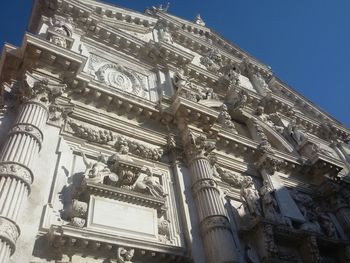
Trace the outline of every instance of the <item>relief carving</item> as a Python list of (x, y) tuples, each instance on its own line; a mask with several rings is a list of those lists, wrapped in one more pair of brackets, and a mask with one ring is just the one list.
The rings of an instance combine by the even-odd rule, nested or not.
[(159, 218), (158, 221), (158, 233), (159, 241), (163, 243), (169, 243), (170, 233), (170, 221), (167, 220), (162, 218)]
[(89, 62), (89, 66), (90, 73), (94, 75), (98, 81), (102, 82), (111, 87), (130, 93), (132, 93), (140, 97), (148, 98), (146, 91), (148, 91), (148, 84), (147, 77), (137, 73), (132, 70), (122, 66), (118, 64), (113, 63), (101, 57), (91, 54)]
[(18, 227), (15, 223), (4, 217), (0, 217), (0, 239), (4, 240), (7, 244), (8, 243), (12, 250), (12, 254), (14, 251), (16, 242), (20, 234), (19, 228)]
[(31, 100), (29, 101), (35, 101), (40, 102), (46, 105), (50, 103), (53, 103), (58, 96), (62, 95), (66, 88), (66, 84), (60, 84), (50, 83), (48, 79), (41, 79), (27, 72), (25, 75), (25, 81), (27, 89), (25, 89), (22, 95), (25, 101)]
[(235, 187), (240, 188), (244, 185), (245, 185), (252, 180), (250, 176), (243, 176), (239, 174), (233, 173), (233, 172), (222, 169), (219, 165), (215, 164), (213, 168), (216, 169), (217, 172), (220, 178), (225, 182)]
[(237, 134), (237, 132), (234, 123), (233, 123), (231, 115), (228, 113), (228, 109), (226, 105), (224, 104), (223, 103), (220, 109), (220, 113), (218, 117), (218, 123), (222, 125), (223, 128), (228, 130), (232, 132)]
[(223, 65), (223, 62), (222, 57), (218, 50), (218, 49), (213, 48), (215, 49), (210, 50), (206, 55), (200, 58), (200, 60), (201, 64), (207, 68), (208, 70), (213, 72), (216, 73), (220, 70)]
[(15, 163), (3, 162), (1, 163), (0, 164), (0, 175), (3, 176), (7, 176), (17, 178), (24, 182), (27, 186), (29, 188), (33, 181), (33, 176), (31, 171), (26, 167), (20, 164)]
[(137, 182), (134, 188), (135, 191), (151, 195), (158, 198), (163, 198), (168, 194), (165, 194), (163, 187), (160, 183), (156, 180), (151, 171), (148, 167), (144, 167), (141, 171), (140, 173), (147, 175), (142, 179), (144, 180)]
[(107, 144), (115, 147), (116, 150), (123, 155), (131, 153), (136, 155), (147, 159), (159, 161), (163, 154), (163, 149), (150, 147), (142, 143), (132, 140), (120, 135), (117, 135), (111, 131), (97, 128), (81, 124), (69, 118), (67, 122), (74, 133), (75, 136), (79, 137), (88, 141), (97, 143), (102, 144)]
[(134, 255), (135, 251), (134, 249), (130, 249), (128, 250), (122, 247), (119, 247), (117, 251), (117, 259), (116, 263), (134, 263), (131, 261)]
[(55, 16), (54, 18), (50, 18), (50, 23), (53, 30), (56, 34), (51, 35), (49, 39), (49, 41), (58, 46), (65, 48), (67, 48), (67, 41), (64, 37), (71, 37), (73, 32), (73, 18), (69, 17), (65, 17)]

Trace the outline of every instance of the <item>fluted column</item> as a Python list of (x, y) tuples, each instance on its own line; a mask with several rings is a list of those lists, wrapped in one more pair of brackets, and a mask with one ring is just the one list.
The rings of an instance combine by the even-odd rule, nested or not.
[(207, 141), (203, 136), (195, 138), (192, 134), (187, 134), (185, 137), (185, 146), (187, 150), (187, 157), (191, 174), (192, 188), (192, 192), (197, 211), (200, 224), (200, 227), (207, 263), (228, 263), (239, 262), (239, 257), (234, 240), (232, 230), (228, 219), (225, 212), (224, 204), (220, 197), (220, 193), (217, 187), (217, 183), (213, 178), (212, 169), (207, 156), (210, 151), (213, 150), (213, 144)]
[(32, 162), (40, 150), (43, 138), (42, 131), (48, 117), (48, 111), (44, 102), (38, 101), (34, 99), (30, 99), (20, 106), (19, 112), (16, 120), (8, 135), (0, 154), (0, 263), (5, 263), (9, 261), (10, 256), (14, 253), (16, 246), (16, 241), (20, 234), (20, 229), (16, 222), (23, 202), (27, 197), (30, 191), (30, 187), (34, 178), (32, 171)]

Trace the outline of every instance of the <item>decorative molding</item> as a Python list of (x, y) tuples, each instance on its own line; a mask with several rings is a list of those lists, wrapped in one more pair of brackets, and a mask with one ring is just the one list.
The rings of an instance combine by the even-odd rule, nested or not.
[(16, 244), (16, 242), (20, 234), (20, 230), (16, 223), (12, 221), (7, 218), (3, 217), (0, 216), (0, 239), (5, 241), (11, 248), (11, 255), (15, 252)]
[(27, 167), (22, 164), (15, 162), (0, 162), (0, 176), (3, 177), (10, 177), (15, 178), (22, 181), (27, 187), (29, 191), (34, 178), (32, 171)]

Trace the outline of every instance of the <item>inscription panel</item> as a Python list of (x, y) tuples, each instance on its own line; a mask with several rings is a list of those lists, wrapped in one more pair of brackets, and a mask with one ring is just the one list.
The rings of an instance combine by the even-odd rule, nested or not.
[(157, 211), (154, 209), (115, 200), (95, 196), (91, 196), (90, 200), (89, 213), (87, 227), (88, 228), (105, 232), (119, 234), (130, 237), (145, 238), (157, 240), (158, 238)]

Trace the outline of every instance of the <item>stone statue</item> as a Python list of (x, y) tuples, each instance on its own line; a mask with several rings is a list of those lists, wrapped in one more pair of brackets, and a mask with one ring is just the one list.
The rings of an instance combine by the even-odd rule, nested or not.
[(277, 222), (279, 222), (280, 216), (277, 212), (277, 202), (273, 196), (272, 194), (272, 190), (266, 185), (265, 185), (261, 188), (262, 202), (262, 207), (264, 214), (265, 218), (272, 221)]
[(261, 75), (259, 72), (257, 73), (252, 75), (252, 81), (254, 85), (255, 83), (255, 87), (258, 92), (259, 93), (264, 96), (267, 95), (270, 90), (269, 91), (268, 85), (265, 80)]
[(144, 167), (142, 172), (146, 175), (143, 179), (142, 181), (136, 182), (134, 190), (142, 193), (146, 193), (150, 194), (155, 197), (159, 198), (163, 198), (167, 195), (164, 192), (163, 186), (157, 181), (155, 179), (151, 171), (148, 167)]
[(235, 126), (232, 120), (231, 116), (228, 112), (228, 109), (226, 105), (224, 104), (223, 103), (220, 109), (220, 113), (218, 117), (218, 121), (222, 126), (223, 128), (228, 129), (237, 133)]
[(117, 263), (134, 263), (131, 261), (134, 255), (134, 249), (132, 249), (128, 250), (122, 247), (119, 247), (117, 251)]
[(173, 79), (173, 83), (176, 88), (178, 93), (181, 89), (188, 87), (189, 83), (187, 77), (185, 76), (185, 72), (183, 68), (181, 68), (175, 72)]
[(260, 120), (264, 123), (274, 128), (275, 124), (273, 123), (269, 117), (269, 115), (264, 113), (264, 107), (262, 106), (258, 106), (256, 110), (256, 114), (259, 120)]
[(261, 216), (261, 209), (259, 201), (259, 196), (258, 192), (255, 188), (252, 180), (251, 178), (247, 180), (246, 180), (242, 186), (240, 193), (240, 198), (243, 204), (245, 204), (249, 211), (252, 216)]
[(232, 87), (230, 87), (228, 93), (228, 95), (229, 99), (227, 103), (229, 107), (229, 110), (231, 113), (236, 111), (244, 107), (247, 102), (248, 96), (247, 92), (245, 90), (241, 90), (237, 93), (235, 89)]
[(306, 133), (299, 127), (296, 124), (295, 120), (294, 120), (288, 124), (287, 129), (287, 133), (297, 145), (301, 145), (306, 141), (308, 137)]
[(86, 157), (84, 153), (82, 153), (84, 163), (86, 167), (86, 169), (84, 175), (86, 179), (90, 182), (97, 183), (104, 183), (105, 178), (109, 182), (107, 183), (115, 186), (119, 179), (116, 174), (111, 172), (106, 163), (105, 157), (101, 154), (100, 154), (97, 160), (97, 162), (93, 163), (89, 162)]

